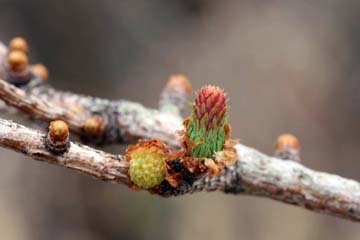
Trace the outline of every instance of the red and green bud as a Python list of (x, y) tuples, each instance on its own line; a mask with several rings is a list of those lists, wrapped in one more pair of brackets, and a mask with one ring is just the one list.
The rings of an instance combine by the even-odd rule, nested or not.
[(197, 94), (196, 99), (193, 105), (193, 109), (188, 123), (186, 135), (195, 144), (190, 150), (190, 154), (194, 157), (204, 157), (209, 158), (213, 156), (215, 152), (221, 151), (225, 142), (226, 137), (225, 126), (227, 123), (227, 101), (223, 90), (216, 86), (204, 86)]

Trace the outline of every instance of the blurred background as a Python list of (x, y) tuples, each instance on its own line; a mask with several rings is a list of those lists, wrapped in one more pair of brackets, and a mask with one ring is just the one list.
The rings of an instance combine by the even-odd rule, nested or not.
[[(50, 83), (60, 89), (111, 99), (123, 98), (143, 103), (150, 107), (157, 107), (158, 97), (170, 74), (179, 73), (188, 75), (195, 89), (205, 84), (218, 84), (226, 90), (231, 100), (230, 119), (235, 137), (239, 137), (244, 144), (254, 147), (268, 154), (272, 154), (274, 141), (279, 134), (289, 132), (298, 136), (302, 145), (303, 164), (312, 168), (360, 180), (360, 24), (360, 2), (356, 0), (279, 1), (229, 0), (151, 0), (102, 0), (49, 1), (45, 0), (0, 0), (0, 41), (7, 43), (13, 36), (24, 36), (30, 44), (32, 62), (42, 62), (50, 69)], [(11, 151), (0, 149), (0, 225), (1, 239), (66, 239), (70, 240), (131, 239), (254, 239), (293, 239), (360, 239), (360, 225), (344, 220), (319, 214), (266, 199), (217, 193), (203, 193), (167, 199), (141, 192), (132, 191), (123, 186), (101, 182), (62, 168), (34, 161)], [(124, 150), (124, 146), (112, 146), (104, 149), (118, 154)], [(3, 117), (20, 122), (25, 119), (11, 114)]]

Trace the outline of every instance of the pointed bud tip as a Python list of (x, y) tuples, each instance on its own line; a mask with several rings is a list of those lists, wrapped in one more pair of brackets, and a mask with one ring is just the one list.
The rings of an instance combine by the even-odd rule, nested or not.
[(213, 127), (219, 127), (226, 123), (227, 111), (227, 103), (225, 94), (223, 90), (217, 86), (209, 85), (201, 88), (196, 97), (193, 107), (193, 114), (196, 120), (200, 125), (202, 122), (206, 125), (206, 129)]

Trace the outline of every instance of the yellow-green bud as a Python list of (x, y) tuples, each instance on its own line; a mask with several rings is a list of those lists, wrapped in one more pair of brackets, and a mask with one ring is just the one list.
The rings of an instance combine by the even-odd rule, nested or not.
[(167, 147), (158, 140), (156, 139), (146, 141), (141, 141), (136, 145), (128, 148), (126, 155), (126, 158), (129, 162), (129, 170), (128, 172), (131, 180), (134, 184), (143, 189), (150, 189), (157, 186), (162, 183), (166, 176), (166, 155)]

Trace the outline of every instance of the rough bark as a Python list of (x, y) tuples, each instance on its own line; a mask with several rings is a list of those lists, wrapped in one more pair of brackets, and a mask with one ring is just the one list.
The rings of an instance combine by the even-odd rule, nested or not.
[[(168, 85), (163, 92), (160, 103), (161, 110), (149, 109), (140, 104), (124, 100), (112, 101), (55, 90), (35, 76), (26, 84), (18, 87), (0, 79), (0, 99), (9, 105), (27, 114), (32, 118), (36, 118), (47, 122), (57, 119), (61, 119), (67, 122), (72, 132), (87, 140), (99, 143), (129, 142), (138, 138), (158, 138), (175, 148), (179, 148), (178, 138), (176, 133), (181, 127), (182, 120), (179, 114), (186, 100), (186, 88), (176, 89), (178, 87), (183, 87), (187, 84)], [(286, 161), (268, 156), (246, 146), (239, 144), (235, 146), (237, 153), (237, 161), (233, 166), (225, 168), (218, 177), (204, 176), (192, 183), (183, 182), (176, 188), (162, 188), (158, 193), (163, 196), (174, 196), (201, 191), (213, 191), (218, 190), (227, 193), (252, 195), (265, 197), (306, 208), (311, 210), (345, 218), (356, 221), (360, 221), (360, 186), (358, 182), (327, 173), (318, 172), (292, 161)], [(49, 151), (46, 145), (46, 135), (40, 132), (0, 118), (0, 146), (20, 152), (34, 159), (65, 167), (94, 177), (101, 180), (131, 185), (127, 174), (128, 170), (128, 164), (121, 155), (114, 155), (103, 152), (78, 143), (70, 143), (69, 147), (66, 152), (60, 154)], [(105, 127), (100, 136), (93, 138), (89, 137), (83, 128), (86, 119), (95, 115), (100, 116), (104, 121)], [(0, 78), (6, 79), (9, 75), (5, 60), (7, 48), (0, 42)]]
[[(265, 197), (300, 206), (311, 210), (341, 217), (360, 222), (360, 186), (358, 182), (327, 173), (318, 172), (305, 167), (298, 163), (274, 158), (263, 154), (254, 149), (238, 144), (236, 147), (238, 159), (235, 165), (224, 169), (220, 176), (216, 177), (205, 176), (191, 184), (182, 184), (178, 188), (158, 193), (164, 196), (174, 196), (201, 191), (212, 191), (219, 190), (227, 193), (252, 195)], [(65, 167), (94, 177), (100, 180), (130, 185), (127, 173), (128, 165), (123, 156), (110, 154), (76, 143), (71, 143), (68, 151), (60, 155), (54, 154), (47, 150), (45, 144), (45, 134), (6, 120), (0, 119), (0, 145), (22, 153), (34, 159)]]
[(55, 119), (60, 119), (66, 121), (73, 133), (83, 137), (87, 137), (82, 128), (86, 119), (91, 116), (98, 115), (105, 120), (105, 131), (94, 141), (103, 144), (108, 144), (116, 142), (131, 142), (139, 138), (159, 138), (166, 142), (170, 145), (176, 147), (178, 143), (175, 132), (181, 129), (181, 119), (179, 115), (172, 114), (153, 109), (149, 109), (140, 104), (124, 100), (112, 101), (69, 93), (56, 90), (47, 85), (42, 84), (38, 85), (32, 82), (25, 88), (21, 89), (5, 81), (0, 79), (0, 98), (7, 104), (16, 108), (32, 117), (49, 122)]

